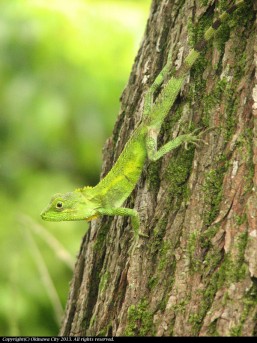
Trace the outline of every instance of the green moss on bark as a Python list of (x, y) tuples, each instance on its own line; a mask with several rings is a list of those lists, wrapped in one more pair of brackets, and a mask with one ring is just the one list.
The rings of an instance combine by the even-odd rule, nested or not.
[(149, 310), (149, 306), (147, 300), (143, 299), (141, 299), (138, 304), (134, 305), (131, 305), (128, 310), (127, 325), (124, 333), (125, 333), (126, 336), (139, 336), (154, 335), (155, 332), (153, 322), (153, 313)]

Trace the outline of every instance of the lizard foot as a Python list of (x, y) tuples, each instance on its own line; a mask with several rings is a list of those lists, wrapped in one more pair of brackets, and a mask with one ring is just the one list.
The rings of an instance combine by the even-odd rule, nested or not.
[(186, 135), (187, 136), (185, 142), (185, 149), (188, 150), (188, 144), (193, 144), (198, 147), (199, 147), (199, 143), (205, 143), (203, 144), (207, 145), (209, 144), (202, 138), (200, 137), (202, 136), (209, 131), (216, 129), (216, 127), (211, 127), (199, 133), (200, 128), (195, 129), (194, 131)]

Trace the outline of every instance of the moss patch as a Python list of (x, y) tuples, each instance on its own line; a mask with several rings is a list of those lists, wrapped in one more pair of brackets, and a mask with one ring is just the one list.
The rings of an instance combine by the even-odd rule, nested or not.
[(97, 239), (94, 245), (94, 250), (98, 251), (102, 251), (104, 243), (110, 227), (110, 225), (104, 225), (101, 229), (98, 234)]
[[(216, 248), (211, 248), (208, 252), (202, 265), (203, 271), (203, 275), (212, 275), (208, 283), (203, 291), (201, 291), (202, 295), (201, 303), (197, 313), (191, 313), (189, 322), (191, 322), (193, 334), (197, 336), (202, 326), (202, 322), (211, 305), (218, 290), (224, 287), (229, 287), (232, 283), (236, 283), (245, 278), (248, 272), (248, 268), (244, 261), (244, 253), (248, 238), (247, 233), (242, 233), (237, 236), (235, 244), (236, 250), (234, 253), (230, 253), (224, 256), (222, 251)], [(215, 326), (212, 322), (210, 329), (210, 333), (218, 334)], [(226, 302), (228, 299), (227, 293), (225, 293), (222, 301)], [(233, 330), (236, 333), (237, 328)]]
[(160, 183), (160, 179), (159, 174), (161, 163), (161, 159), (155, 162), (151, 162), (148, 167), (147, 172), (147, 178), (150, 191), (154, 191), (155, 192), (159, 189)]
[(204, 223), (209, 226), (214, 220), (219, 212), (219, 208), (222, 197), (222, 186), (225, 173), (228, 167), (228, 164), (225, 158), (220, 158), (217, 164), (216, 169), (212, 169), (206, 173), (203, 188), (205, 195), (206, 209), (204, 215)]
[(100, 280), (99, 286), (99, 290), (100, 292), (104, 292), (105, 289), (108, 281), (110, 278), (110, 274), (107, 270), (102, 276)]
[(139, 336), (154, 335), (153, 317), (153, 313), (149, 310), (149, 306), (147, 300), (143, 299), (142, 298), (137, 305), (131, 305), (128, 310), (128, 316), (127, 321), (128, 323), (124, 333), (127, 336)]
[[(239, 323), (230, 330), (230, 335), (233, 336), (241, 336), (242, 334), (243, 325), (248, 317), (250, 310), (251, 310), (257, 306), (257, 281), (254, 281), (252, 287), (248, 291), (246, 295), (243, 300), (243, 306), (244, 306), (242, 314)], [(249, 331), (249, 335), (251, 334)]]
[(168, 191), (170, 200), (173, 200), (173, 209), (175, 210), (180, 207), (182, 201), (188, 198), (188, 194), (187, 181), (191, 172), (192, 167), (192, 163), (194, 155), (194, 148), (191, 144), (188, 150), (183, 151), (183, 154), (178, 154), (171, 159), (168, 167), (165, 173), (164, 178), (168, 181), (169, 187)]
[(197, 256), (197, 246), (199, 245), (199, 241), (200, 233), (197, 229), (189, 234), (189, 236), (187, 240), (186, 255), (189, 262), (190, 268), (190, 272), (193, 272), (191, 273), (198, 271), (201, 265), (201, 261)]

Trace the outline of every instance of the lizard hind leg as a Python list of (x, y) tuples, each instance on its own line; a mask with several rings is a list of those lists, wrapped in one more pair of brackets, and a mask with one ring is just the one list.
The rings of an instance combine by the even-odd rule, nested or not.
[(161, 147), (157, 151), (157, 140), (158, 130), (152, 129), (154, 128), (149, 128), (148, 133), (146, 139), (146, 146), (148, 157), (150, 161), (156, 161), (167, 153), (183, 144), (185, 144), (186, 149), (188, 144), (192, 144), (196, 145), (203, 140), (199, 138), (199, 134), (195, 134), (196, 131), (191, 132), (193, 133), (183, 134), (178, 136), (174, 139), (168, 142)]
[(145, 95), (144, 108), (143, 112), (143, 116), (147, 116), (150, 112), (153, 106), (154, 100), (154, 95), (156, 91), (160, 88), (169, 72), (170, 72), (172, 64), (172, 55), (173, 49), (171, 49), (168, 54), (167, 62), (166, 63), (160, 72), (157, 76)]

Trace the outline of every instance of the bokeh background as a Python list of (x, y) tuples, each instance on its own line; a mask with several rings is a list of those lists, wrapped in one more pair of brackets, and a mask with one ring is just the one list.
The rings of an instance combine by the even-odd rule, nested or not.
[(85, 222), (48, 223), (42, 221), (39, 215), (54, 193), (70, 191), (78, 187), (97, 184), (99, 178), (103, 144), (111, 132), (119, 110), (119, 97), (126, 84), (132, 64), (142, 38), (150, 6), (150, 0), (0, 0), (0, 201), (0, 335), (57, 335), (67, 298), (74, 262), (87, 227)]

